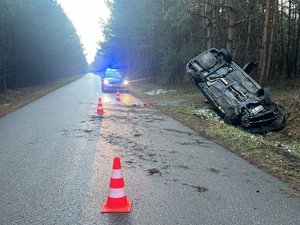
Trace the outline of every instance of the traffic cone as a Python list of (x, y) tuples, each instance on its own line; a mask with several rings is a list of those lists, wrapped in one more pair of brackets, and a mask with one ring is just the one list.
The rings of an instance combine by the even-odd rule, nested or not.
[(126, 196), (124, 188), (124, 181), (122, 176), (121, 165), (119, 157), (115, 157), (114, 159), (113, 166), (113, 170), (111, 178), (110, 185), (109, 195), (104, 204), (101, 210), (100, 209), (101, 213), (114, 213), (118, 212), (123, 213), (129, 213), (131, 208), (132, 202), (132, 200), (131, 200)]
[(119, 89), (117, 89), (116, 100), (116, 101), (120, 102), (121, 101)]
[(104, 113), (103, 107), (102, 104), (101, 98), (100, 96), (98, 100), (97, 115), (103, 115)]

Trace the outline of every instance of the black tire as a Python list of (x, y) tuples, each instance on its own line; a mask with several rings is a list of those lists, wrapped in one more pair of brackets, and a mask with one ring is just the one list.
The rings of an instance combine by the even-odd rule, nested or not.
[(268, 106), (270, 106), (272, 103), (272, 101), (270, 93), (270, 88), (269, 87), (265, 87), (263, 88), (264, 92), (264, 103)]
[(221, 49), (220, 52), (221, 56), (222, 55), (224, 59), (227, 63), (231, 63), (232, 61), (232, 57), (228, 50), (226, 49)]

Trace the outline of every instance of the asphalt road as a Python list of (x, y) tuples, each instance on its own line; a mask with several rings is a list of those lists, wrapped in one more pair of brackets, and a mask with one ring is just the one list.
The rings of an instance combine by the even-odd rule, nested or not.
[[(293, 191), (286, 184), (251, 165), (222, 147), (207, 140), (186, 127), (149, 106), (145, 107), (140, 101), (129, 94), (121, 94), (121, 103), (116, 102), (114, 93), (103, 94), (100, 90), (100, 80), (98, 76), (88, 74), (82, 78), (0, 119), (0, 225), (30, 225), (123, 224), (152, 224), (156, 225), (195, 224), (218, 224), (231, 225), (252, 224), (275, 225), (300, 224), (300, 199), (294, 196)], [(114, 155), (120, 157), (124, 176), (126, 193), (134, 202), (130, 214), (101, 214), (99, 211), (108, 195)], [(98, 96), (103, 98), (104, 118), (95, 118)]]

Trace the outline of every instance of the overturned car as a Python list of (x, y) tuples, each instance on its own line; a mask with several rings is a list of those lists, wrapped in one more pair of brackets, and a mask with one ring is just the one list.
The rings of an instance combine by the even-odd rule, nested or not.
[(186, 72), (195, 83), (199, 89), (213, 107), (216, 112), (223, 118), (226, 123), (241, 127), (253, 133), (264, 133), (270, 131), (278, 131), (284, 128), (286, 123), (287, 117), (282, 107), (271, 100), (269, 88), (263, 88), (255, 81), (249, 75), (256, 64), (252, 62), (245, 65), (243, 69), (233, 62), (230, 53), (225, 49), (218, 50), (211, 48), (195, 57), (186, 64)]

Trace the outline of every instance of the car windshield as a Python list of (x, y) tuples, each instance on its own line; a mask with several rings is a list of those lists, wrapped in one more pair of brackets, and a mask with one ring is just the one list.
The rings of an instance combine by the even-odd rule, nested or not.
[(111, 78), (122, 79), (123, 77), (121, 73), (122, 72), (120, 72), (116, 70), (110, 69), (112, 70), (106, 70), (105, 75), (106, 78)]

